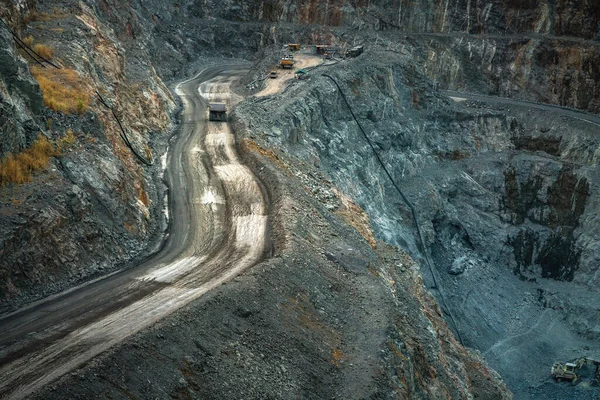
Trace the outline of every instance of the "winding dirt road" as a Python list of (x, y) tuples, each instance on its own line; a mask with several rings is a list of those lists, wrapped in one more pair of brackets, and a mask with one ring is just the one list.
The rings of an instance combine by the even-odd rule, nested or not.
[(168, 157), (166, 175), (170, 183), (169, 210), (172, 219), (170, 234), (162, 251), (138, 266), (60, 295), (0, 318), (0, 399), (22, 399), (131, 335), (151, 325), (261, 260), (268, 246), (267, 224), (268, 218), (267, 200), (260, 183), (250, 170), (241, 163), (235, 149), (235, 140), (228, 123), (207, 121), (207, 99), (217, 99), (227, 102), (230, 110), (241, 98), (230, 93), (231, 84), (245, 69), (240, 66), (208, 68), (194, 78), (178, 85), (177, 91), (184, 103), (182, 127)]
[(493, 96), (461, 92), (457, 91), (441, 90), (440, 92), (457, 102), (468, 100), (477, 101), (493, 104), (534, 108), (540, 110), (559, 114), (590, 123), (597, 126), (600, 126), (600, 116), (582, 111), (550, 104), (539, 103), (523, 100)]

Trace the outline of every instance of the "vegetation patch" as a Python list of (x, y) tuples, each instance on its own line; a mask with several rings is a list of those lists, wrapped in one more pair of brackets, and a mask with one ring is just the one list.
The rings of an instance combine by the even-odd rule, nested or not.
[(82, 114), (87, 111), (90, 101), (90, 97), (86, 89), (84, 82), (78, 72), (72, 69), (56, 69), (42, 68), (38, 66), (32, 66), (31, 69), (33, 75), (38, 82), (43, 93), (44, 101), (45, 106), (55, 111), (59, 111), (68, 114)]
[(51, 59), (53, 55), (54, 51), (51, 47), (41, 44), (36, 44), (33, 48), (34, 51), (43, 57), (47, 59)]
[(34, 41), (34, 39), (32, 35), (30, 35), (22, 39), (23, 43), (24, 43), (28, 46), (31, 47)]
[(25, 24), (29, 24), (31, 22), (46, 22), (58, 19), (63, 19), (70, 15), (69, 14), (61, 10), (57, 7), (54, 7), (52, 12), (48, 12), (34, 11), (30, 12), (24, 19)]
[(34, 172), (45, 169), (48, 165), (50, 158), (56, 156), (60, 156), (60, 149), (45, 137), (39, 134), (38, 138), (31, 147), (18, 154), (14, 155), (10, 153), (0, 161), (0, 185), (5, 185), (13, 183), (18, 184), (26, 183), (31, 181)]

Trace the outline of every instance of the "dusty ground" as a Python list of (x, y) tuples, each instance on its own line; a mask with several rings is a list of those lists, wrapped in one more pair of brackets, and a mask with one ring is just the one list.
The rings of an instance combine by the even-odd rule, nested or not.
[(273, 257), (187, 306), (145, 332), (141, 332), (87, 366), (39, 393), (36, 399), (63, 399), (86, 398), (92, 395), (108, 398), (245, 399), (399, 398), (414, 399), (450, 398), (466, 399), (474, 395), (483, 399), (510, 398), (495, 374), (481, 364), (477, 356), (459, 347), (443, 322), (435, 304), (423, 288), (418, 268), (407, 255), (381, 243), (376, 253), (362, 234), (326, 209), (327, 202), (315, 199), (312, 190), (329, 191), (332, 186), (314, 178), (301, 181), (289, 174), (290, 166), (274, 154), (245, 140), (240, 146), (245, 159), (266, 185), (272, 206)]
[(277, 71), (277, 78), (274, 79), (267, 77), (264, 82), (264, 88), (254, 95), (258, 97), (262, 97), (271, 95), (282, 92), (290, 82), (291, 80), (295, 79), (295, 72), (301, 69), (305, 69), (315, 67), (324, 63), (325, 59), (321, 56), (314, 55), (314, 51), (309, 47), (293, 53), (295, 63), (293, 68), (289, 69), (278, 68), (277, 64), (270, 71)]
[(168, 161), (172, 190), (183, 194), (171, 199), (171, 215), (175, 219), (170, 236), (163, 250), (138, 267), (4, 317), (0, 321), (4, 333), (0, 342), (0, 395), (14, 399), (23, 398), (118, 343), (128, 336), (150, 326), (171, 313), (225, 282), (261, 260), (268, 246), (268, 205), (261, 186), (249, 168), (242, 164), (236, 152), (234, 138), (227, 123), (206, 122), (206, 104), (198, 94), (203, 91), (210, 99), (218, 97), (232, 109), (239, 97), (229, 96), (231, 83), (244, 73), (234, 66), (231, 73), (223, 72), (227, 67), (217, 68), (218, 77), (211, 69), (178, 87), (178, 93), (183, 97), (185, 105), (182, 137)]

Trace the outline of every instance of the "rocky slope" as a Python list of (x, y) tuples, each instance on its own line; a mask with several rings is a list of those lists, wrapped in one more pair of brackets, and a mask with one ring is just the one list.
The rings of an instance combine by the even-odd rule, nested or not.
[[(56, 155), (44, 171), (34, 174), (31, 182), (19, 185), (6, 180), (0, 189), (1, 206), (0, 243), (1, 266), (0, 301), (4, 310), (110, 271), (139, 255), (162, 225), (160, 193), (164, 191), (158, 179), (159, 163), (152, 167), (144, 167), (134, 156), (121, 137), (122, 133), (112, 113), (99, 102), (94, 93), (98, 89), (120, 119), (134, 148), (145, 157), (151, 156), (153, 142), (159, 149), (166, 140), (174, 104), (170, 93), (149, 65), (140, 65), (140, 59), (128, 60), (126, 52), (112, 29), (100, 20), (94, 9), (85, 6), (65, 4), (60, 10), (42, 4), (2, 2), (1, 12), (19, 38), (31, 37), (31, 46), (41, 45), (54, 50), (52, 61), (63, 69), (42, 68), (15, 45), (8, 26), (0, 26), (3, 53), (1, 88), (2, 93), (3, 135), (0, 155), (20, 154), (41, 135), (62, 146), (61, 155)], [(50, 85), (57, 85), (81, 100), (81, 110), (60, 110), (56, 111), (43, 106), (53, 100)], [(35, 72), (37, 79), (46, 83), (44, 94), (30, 72)]]
[[(380, 242), (374, 250), (369, 243), (374, 244), (364, 212), (342, 195), (331, 195), (353, 213), (340, 209), (335, 213), (314, 198), (310, 189), (331, 192), (333, 186), (322, 179), (290, 175), (293, 171), (307, 173), (312, 171), (288, 163), (271, 151), (266, 151), (251, 140), (244, 140), (239, 148), (267, 186), (273, 207), (272, 220), (274, 244), (273, 257), (182, 310), (150, 330), (136, 336), (83, 370), (67, 377), (38, 395), (39, 399), (85, 398), (92, 396), (112, 398), (145, 398), (150, 396), (183, 399), (255, 399), (388, 398), (411, 399), (452, 398), (509, 399), (511, 395), (496, 374), (484, 365), (479, 355), (461, 347), (447, 327), (433, 298), (424, 289), (418, 267), (407, 254)], [(347, 223), (349, 216), (355, 216), (354, 228)]]
[[(42, 106), (42, 94), (5, 27), (0, 27), (1, 56), (0, 104), (5, 138), (0, 145), (3, 156), (31, 146), (40, 133), (67, 146), (30, 184), (1, 186), (0, 254), (2, 258), (0, 292), (5, 309), (100, 275), (145, 254), (164, 226), (159, 165), (144, 168), (124, 145), (113, 117), (92, 95), (96, 88), (105, 95), (141, 153), (164, 151), (174, 102), (160, 78), (171, 82), (194, 70), (190, 65), (204, 57), (261, 57), (246, 84), (264, 75), (284, 42), (366, 44), (367, 54), (325, 70), (337, 81), (392, 179), (384, 171), (333, 83), (317, 70), (307, 82), (297, 83), (282, 96), (251, 100), (240, 108), (235, 121), (247, 153), (258, 152), (283, 170), (262, 178), (274, 186), (304, 185), (321, 206), (297, 192), (277, 195), (286, 199), (304, 199), (278, 217), (278, 231), (282, 236), (276, 258), (156, 328), (156, 332), (142, 333), (78, 378), (67, 378), (56, 392), (43, 393), (41, 397), (69, 397), (105, 390), (111, 395), (162, 393), (182, 397), (244, 393), (246, 398), (269, 392), (272, 397), (345, 397), (340, 388), (359, 388), (364, 397), (390, 393), (409, 398), (508, 397), (506, 390), (480, 360), (457, 345), (439, 318), (443, 315), (466, 344), (482, 351), (521, 399), (573, 395), (588, 399), (595, 393), (561, 388), (546, 381), (551, 362), (597, 352), (597, 227), (596, 208), (598, 144), (592, 127), (584, 122), (537, 111), (526, 106), (452, 102), (435, 89), (449, 88), (546, 102), (598, 112), (598, 6), (589, 1), (519, 3), (492, 1), (258, 2), (123, 2), (104, 0), (100, 2), (0, 2), (2, 15), (17, 34), (55, 49), (54, 61), (75, 72), (82, 90), (91, 94), (89, 108), (81, 116), (54, 112)], [(420, 265), (426, 283), (443, 306), (439, 312), (423, 289), (411, 261), (385, 248), (381, 241), (405, 249)], [(166, 367), (154, 384), (145, 382), (158, 373), (147, 355), (156, 351)], [(349, 228), (336, 219), (344, 217), (380, 250), (374, 252)], [(367, 342), (355, 337), (367, 324), (376, 327)], [(316, 233), (303, 218), (326, 219)], [(401, 189), (415, 209), (420, 235), (411, 210), (395, 186)], [(375, 361), (365, 367), (375, 378), (357, 371), (370, 356)], [(267, 358), (269, 345), (286, 360)], [(358, 292), (366, 299), (364, 309), (354, 300)], [(400, 257), (402, 266), (381, 260)], [(368, 314), (380, 306), (385, 309), (375, 316)], [(423, 252), (431, 252), (431, 269)], [(373, 236), (363, 221), (372, 221)]]
[[(598, 146), (594, 124), (513, 104), (508, 116), (506, 107), (473, 102), (456, 103), (436, 92), (423, 67), (409, 55), (394, 55), (389, 52), (370, 51), (358, 58), (315, 70), (308, 81), (296, 82), (283, 95), (255, 99), (239, 107), (236, 121), (264, 147), (281, 149), (292, 165), (305, 164), (318, 171), (365, 210), (372, 220), (375, 237), (409, 250), (419, 260), (427, 285), (434, 289), (454, 327), (468, 345), (480, 349), (505, 378), (510, 387), (521, 398), (541, 398), (561, 389), (552, 384), (539, 385), (548, 379), (548, 369), (555, 360), (574, 358), (583, 352), (597, 354), (595, 319), (598, 314), (596, 288), (598, 239), (595, 213), (598, 182), (595, 151)], [(435, 267), (430, 269), (421, 249), (419, 230)], [(332, 80), (323, 74), (331, 74), (350, 104), (350, 109)], [(525, 378), (515, 364), (530, 371)], [(419, 229), (415, 225), (411, 205), (415, 211)], [(372, 144), (372, 149), (357, 121)]]

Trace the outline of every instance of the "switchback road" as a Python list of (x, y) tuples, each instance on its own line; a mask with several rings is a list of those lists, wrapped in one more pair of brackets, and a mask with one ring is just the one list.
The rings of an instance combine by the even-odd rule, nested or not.
[(207, 99), (218, 99), (227, 103), (230, 110), (241, 98), (230, 93), (231, 83), (244, 72), (241, 66), (207, 68), (194, 78), (178, 85), (177, 91), (184, 103), (181, 129), (168, 157), (166, 175), (170, 183), (169, 210), (172, 221), (169, 237), (162, 251), (138, 266), (0, 318), (0, 399), (22, 399), (131, 335), (149, 326), (256, 263), (263, 257), (267, 244), (267, 201), (260, 183), (248, 168), (241, 163), (235, 149), (233, 135), (227, 122), (207, 122)]
[(456, 101), (465, 100), (478, 101), (491, 104), (525, 107), (533, 108), (538, 110), (556, 113), (593, 124), (600, 127), (600, 115), (592, 114), (577, 110), (549, 104), (545, 104), (528, 101), (492, 96), (474, 94), (455, 91), (442, 91), (440, 92)]

